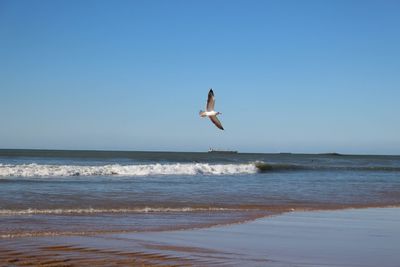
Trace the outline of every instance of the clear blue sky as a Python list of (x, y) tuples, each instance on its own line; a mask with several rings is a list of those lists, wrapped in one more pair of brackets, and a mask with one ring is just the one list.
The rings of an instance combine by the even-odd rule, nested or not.
[[(400, 154), (400, 1), (392, 1), (160, 1), (0, 1), (0, 148), (99, 149), (204, 151), (211, 147), (237, 149), (241, 151), (274, 152), (326, 152), (392, 154)], [(213, 88), (216, 95), (216, 110), (222, 112), (221, 120), (227, 131), (219, 131), (209, 120), (198, 118), (198, 111), (204, 107), (209, 86)]]

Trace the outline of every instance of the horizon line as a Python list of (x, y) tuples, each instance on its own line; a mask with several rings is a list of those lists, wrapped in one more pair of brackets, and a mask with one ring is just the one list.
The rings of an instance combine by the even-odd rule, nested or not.
[[(146, 153), (208, 153), (208, 150), (200, 151), (184, 151), (162, 150), (125, 150), (103, 149), (63, 149), (41, 148), (0, 148), (0, 152), (9, 151), (48, 151), (69, 152), (73, 151), (78, 152), (121, 152), (125, 152), (129, 153), (133, 152)], [(284, 154), (291, 155), (315, 155), (338, 156), (400, 156), (400, 154), (351, 154), (336, 152), (317, 152), (313, 153), (307, 152), (309, 153), (303, 152), (242, 152), (238, 151), (238, 154), (277, 154), (286, 155)]]

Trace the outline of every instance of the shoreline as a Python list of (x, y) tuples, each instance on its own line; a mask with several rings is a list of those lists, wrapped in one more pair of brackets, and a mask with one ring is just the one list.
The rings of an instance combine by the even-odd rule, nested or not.
[[(56, 225), (60, 228), (51, 230), (53, 231), (36, 229), (36, 232), (25, 232), (25, 229), (18, 232), (5, 233), (0, 231), (0, 244), (3, 239), (26, 238), (58, 237), (79, 236), (92, 236), (108, 234), (143, 233), (196, 230), (207, 229), (215, 227), (222, 227), (250, 223), (256, 220), (289, 214), (293, 212), (322, 212), (382, 208), (400, 208), (400, 204), (374, 205), (336, 205), (295, 206), (291, 205), (285, 206), (251, 207), (239, 209), (221, 208), (221, 210), (199, 211), (189, 211), (175, 215), (174, 212), (145, 212), (141, 213), (133, 212), (111, 213), (94, 213), (82, 214), (78, 213), (54, 214), (29, 213), (20, 215), (19, 213), (7, 215), (3, 214), (3, 219), (9, 216), (11, 221), (16, 221), (24, 227), (33, 227), (33, 224), (26, 223), (22, 223), (22, 220), (31, 221), (32, 216), (37, 216), (36, 219), (40, 219), (45, 223), (54, 218), (64, 218), (65, 221), (75, 219), (69, 223), (76, 223), (80, 224), (80, 221), (85, 221), (90, 220), (91, 222), (100, 221), (102, 216), (113, 217), (116, 223), (121, 220), (127, 220), (128, 216), (134, 215), (129, 220), (135, 220), (147, 216), (159, 216), (158, 220), (163, 220), (164, 216), (176, 215), (177, 222), (191, 218), (191, 222), (184, 224), (166, 225), (158, 227), (143, 228), (143, 226), (133, 226), (125, 229), (121, 228), (117, 229), (112, 226), (108, 229), (97, 230), (93, 227), (89, 230), (81, 225), (82, 229), (69, 230), (65, 230), (64, 226)], [(203, 223), (198, 221), (204, 219)], [(46, 227), (53, 226), (48, 224)]]
[(154, 264), (209, 266), (221, 264), (226, 265), (235, 265), (258, 266), (267, 264), (271, 266), (307, 266), (312, 265), (349, 266), (393, 266), (400, 261), (396, 248), (400, 247), (400, 207), (351, 208), (335, 210), (294, 211), (260, 218), (247, 222), (193, 229), (151, 232), (133, 232), (76, 236), (31, 237), (0, 239), (0, 263), (18, 266), (29, 263), (47, 266), (65, 266), (80, 265), (103, 266), (112, 265), (123, 266), (134, 262), (150, 266)]
[[(45, 223), (54, 218), (64, 218), (64, 220), (74, 220), (69, 223), (80, 223), (80, 221), (85, 221), (90, 220), (91, 222), (100, 221), (102, 216), (113, 217), (116, 223), (121, 220), (125, 220), (132, 215), (137, 217), (132, 217), (127, 220), (135, 220), (145, 216), (159, 216), (158, 220), (163, 220), (163, 216), (176, 216), (177, 221), (184, 219), (191, 218), (192, 222), (184, 224), (167, 225), (153, 228), (144, 228), (140, 226), (116, 229), (111, 226), (107, 229), (98, 230), (85, 228), (70, 230), (63, 229), (64, 226), (57, 225), (58, 228), (51, 230), (53, 231), (36, 229), (36, 232), (26, 232), (22, 229), (18, 232), (5, 233), (0, 230), (0, 243), (3, 239), (26, 238), (59, 237), (66, 236), (93, 236), (107, 234), (142, 233), (195, 230), (244, 224), (260, 219), (283, 215), (294, 212), (315, 212), (349, 210), (381, 208), (400, 208), (400, 204), (391, 204), (383, 205), (379, 204), (373, 205), (319, 205), (312, 206), (294, 205), (259, 207), (255, 206), (238, 209), (229, 208), (211, 209), (208, 211), (188, 211), (183, 213), (177, 214), (173, 212), (133, 212), (109, 213), (105, 212), (84, 214), (78, 213), (57, 213), (53, 214), (41, 213), (25, 213), (21, 214), (17, 213), (5, 214), (0, 214), (4, 218), (8, 217), (11, 221), (15, 220), (22, 226), (33, 228), (33, 224), (26, 223), (22, 223), (22, 220), (31, 221), (32, 216), (37, 216), (36, 219), (40, 219)], [(204, 219), (203, 223), (198, 221)], [(211, 219), (212, 215), (215, 218)]]

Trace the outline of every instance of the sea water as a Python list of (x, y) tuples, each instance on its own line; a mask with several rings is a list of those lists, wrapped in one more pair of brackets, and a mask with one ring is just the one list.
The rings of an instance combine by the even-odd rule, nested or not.
[(400, 205), (400, 156), (365, 156), (330, 154), (309, 155), (305, 154), (256, 154), (151, 152), (24, 150), (0, 150), (0, 238), (28, 236), (71, 234), (85, 234), (107, 232), (142, 231), (184, 229), (239, 222), (281, 212), (302, 209), (328, 209), (391, 206)]

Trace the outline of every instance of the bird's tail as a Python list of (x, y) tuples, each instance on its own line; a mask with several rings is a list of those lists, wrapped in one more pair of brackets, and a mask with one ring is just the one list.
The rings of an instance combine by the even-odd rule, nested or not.
[(206, 117), (205, 112), (201, 110), (200, 109), (199, 115), (202, 117)]

